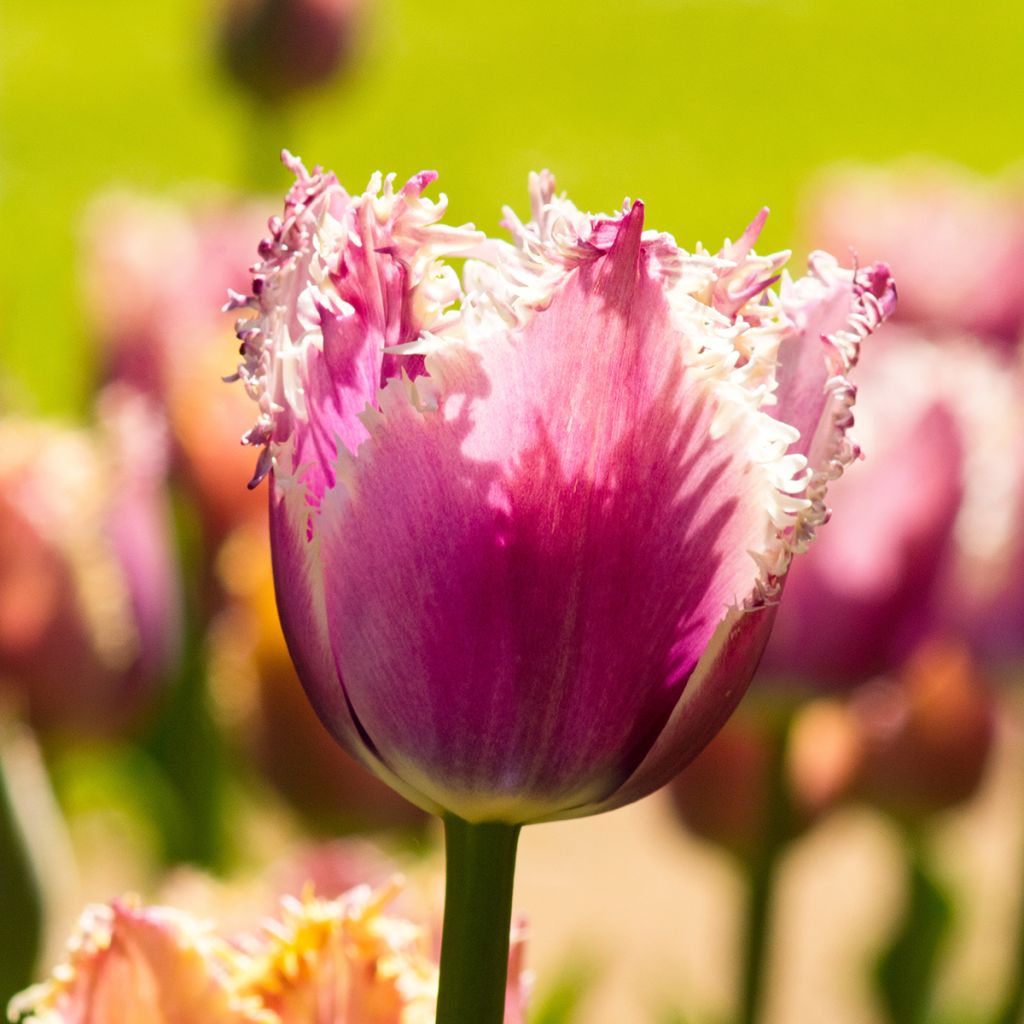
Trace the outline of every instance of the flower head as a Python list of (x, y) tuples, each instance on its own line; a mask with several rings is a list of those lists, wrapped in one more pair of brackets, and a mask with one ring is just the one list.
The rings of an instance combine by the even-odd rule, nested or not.
[[(427, 929), (412, 921), (386, 912), (401, 885), (394, 881), (375, 889), (359, 885), (333, 900), (318, 899), (311, 893), (283, 898), (277, 914), (257, 927), (226, 937), (211, 924), (171, 907), (142, 905), (133, 897), (85, 909), (64, 960), (47, 980), (16, 997), (9, 1007), (10, 1019), (41, 1024), (115, 1024), (120, 1021), (174, 1021), (216, 1024), (430, 1024), (434, 1019), (438, 973)], [(505, 1024), (524, 1023), (528, 977), (522, 966), (524, 938), (521, 929), (513, 935)]]
[(77, 429), (13, 417), (0, 421), (0, 690), (12, 691), (37, 725), (108, 729), (138, 711), (166, 675), (176, 656), (180, 630), (179, 587), (170, 547), (169, 519), (164, 488), (165, 442), (161, 421), (144, 395), (115, 386), (104, 393), (99, 404), (100, 424), (96, 430)]
[[(260, 252), (251, 297), (235, 295), (244, 362), (238, 371), (261, 412), (247, 439), (262, 448), (254, 483), (271, 471), (271, 530), (279, 608), (289, 646), (312, 702), (337, 740), (416, 803), (475, 821), (521, 822), (586, 813), (622, 804), (653, 790), (696, 754), (736, 704), (761, 653), (782, 577), (826, 517), (825, 487), (857, 453), (847, 435), (854, 392), (844, 379), (862, 340), (890, 311), (895, 295), (885, 266), (846, 271), (824, 253), (813, 256), (809, 275), (795, 282), (781, 271), (787, 254), (759, 257), (752, 250), (765, 214), (717, 254), (684, 252), (669, 235), (644, 230), (644, 204), (628, 202), (619, 214), (590, 216), (556, 194), (550, 174), (531, 177), (532, 219), (525, 224), (506, 210), (511, 243), (440, 224), (445, 204), (422, 197), (434, 175), (422, 172), (397, 191), (391, 177), (352, 197), (330, 176), (286, 157), (298, 179)], [(466, 258), (461, 281), (443, 257)]]

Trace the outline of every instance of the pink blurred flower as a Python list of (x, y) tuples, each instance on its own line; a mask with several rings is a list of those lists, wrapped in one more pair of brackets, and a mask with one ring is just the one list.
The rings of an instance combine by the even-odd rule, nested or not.
[[(414, 922), (384, 913), (398, 888), (394, 882), (375, 891), (366, 886), (354, 887), (336, 900), (284, 897), (277, 915), (256, 928), (227, 938), (211, 925), (170, 907), (144, 907), (132, 898), (87, 908), (65, 959), (49, 979), (12, 1000), (10, 1015), (41, 1024), (115, 1024), (122, 1021), (176, 1021), (209, 1024), (334, 1024), (340, 1020), (360, 1024), (433, 1024), (438, 973), (427, 931)], [(521, 966), (523, 935), (513, 936), (505, 1024), (524, 1024), (527, 977)]]
[(888, 169), (858, 168), (831, 171), (819, 183), (809, 203), (810, 243), (837, 251), (853, 248), (863, 262), (885, 256), (900, 284), (899, 320), (948, 331), (964, 331), (1014, 344), (1024, 337), (1024, 228), (1024, 183), (996, 183), (954, 166), (921, 162)]
[[(641, 202), (613, 216), (587, 216), (556, 194), (549, 174), (531, 178), (532, 220), (525, 225), (506, 210), (512, 244), (439, 223), (445, 208), (420, 194), (435, 175), (424, 172), (396, 191), (391, 178), (351, 197), (330, 174), (310, 173), (289, 157), (298, 179), (254, 270), (253, 298), (236, 295), (232, 305), (254, 311), (238, 324), (245, 360), (239, 371), (261, 412), (248, 440), (264, 448), (253, 483), (272, 470), (271, 537), (280, 612), (289, 646), (311, 700), (338, 741), (415, 803), (474, 821), (522, 822), (591, 813), (635, 800), (665, 782), (699, 751), (733, 709), (752, 672), (772, 621), (772, 601), (791, 559), (825, 517), (824, 489), (856, 452), (846, 435), (853, 395), (844, 378), (862, 340), (892, 307), (895, 293), (884, 265), (853, 273), (816, 253), (808, 276), (771, 291), (787, 255), (758, 257), (751, 251), (765, 214), (718, 254), (682, 252), (668, 235), (644, 231)], [(468, 257), (461, 282), (443, 256)]]
[(106, 376), (145, 391), (164, 409), (171, 428), (173, 469), (198, 500), (210, 533), (218, 538), (240, 522), (259, 521), (265, 514), (265, 504), (251, 499), (230, 482), (246, 480), (250, 462), (239, 442), (239, 424), (248, 413), (244, 396), (221, 385), (222, 343), (230, 336), (223, 317), (216, 314), (226, 288), (243, 286), (253, 235), (263, 229), (266, 219), (259, 204), (202, 199), (191, 203), (114, 192), (92, 203), (84, 224), (82, 274), (87, 309), (101, 344)]
[(853, 374), (861, 393), (857, 414), (858, 432), (869, 454), (861, 471), (838, 482), (829, 496), (836, 519), (787, 579), (786, 591), (762, 665), (763, 675), (827, 686), (850, 687), (896, 669), (926, 635), (944, 631), (969, 633), (975, 609), (1000, 588), (1017, 534), (1021, 472), (1014, 470), (1024, 418), (1019, 398), (1019, 374), (1007, 357), (970, 338), (947, 337), (931, 340), (909, 329), (887, 325)]
[(38, 421), (8, 419), (0, 422), (0, 685), (13, 694), (37, 725), (71, 728), (115, 728), (139, 712), (174, 663), (180, 635), (179, 593), (165, 492), (166, 444), (159, 416), (145, 397), (120, 386), (106, 390), (99, 403), (100, 425), (95, 431), (69, 429)]

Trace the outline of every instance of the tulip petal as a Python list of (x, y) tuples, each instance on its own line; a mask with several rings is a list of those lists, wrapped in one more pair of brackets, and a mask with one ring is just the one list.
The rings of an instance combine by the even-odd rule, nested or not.
[(394, 382), (381, 393), (382, 414), (367, 421), (374, 436), (339, 472), (342, 484), (324, 500), (327, 630), (359, 726), (392, 770), (450, 810), (467, 818), (537, 816), (605, 798), (633, 772), (664, 726), (726, 609), (755, 592), (760, 568), (747, 552), (763, 549), (771, 526), (763, 478), (751, 463), (752, 427), (748, 420), (720, 423), (724, 403), (686, 351), (698, 346), (680, 331), (641, 241), (642, 206), (617, 221), (608, 246), (566, 273), (547, 306), (520, 330), (473, 349), (452, 347), (428, 361), (437, 404), (424, 406), (421, 390)]
[(282, 629), (299, 677), (310, 701), (335, 740), (365, 767), (376, 774), (413, 803), (434, 813), (439, 806), (389, 770), (366, 738), (354, 716), (330, 648), (323, 590), (324, 585), (320, 539), (306, 530), (309, 509), (302, 483), (286, 475), (274, 478), (270, 494), (270, 533), (277, 600)]
[(559, 814), (561, 818), (587, 815), (615, 809), (648, 795), (667, 783), (697, 756), (728, 719), (746, 691), (748, 681), (756, 669), (771, 633), (778, 605), (767, 605), (753, 610), (732, 609), (718, 627), (665, 726), (641, 763), (625, 782), (598, 805), (581, 807), (574, 812)]
[(783, 280), (780, 302), (792, 326), (784, 333), (780, 346), (775, 416), (800, 431), (800, 441), (791, 449), (807, 457), (811, 476), (806, 492), (812, 505), (801, 513), (791, 541), (794, 550), (803, 550), (828, 515), (824, 500), (826, 488), (860, 452), (847, 434), (854, 420), (851, 412), (856, 392), (847, 377), (859, 359), (861, 342), (894, 310), (897, 296), (889, 269), (882, 263), (857, 271), (843, 270), (829, 254), (818, 252), (809, 257), (809, 274), (795, 282), (787, 276)]
[[(270, 221), (271, 235), (260, 244), (261, 261), (254, 267), (253, 298), (233, 295), (226, 308), (253, 311), (236, 325), (244, 360), (237, 373), (261, 408), (259, 421), (243, 440), (261, 446), (294, 438), (290, 467), (277, 460), (276, 471), (302, 474), (313, 507), (333, 483), (332, 466), (340, 447), (353, 452), (366, 434), (358, 418), (387, 378), (403, 370), (415, 377), (422, 369), (422, 357), (386, 355), (384, 350), (413, 340), (426, 328), (443, 324), (447, 308), (462, 295), (456, 277), (437, 262), (438, 255), (471, 255), (484, 237), (470, 228), (447, 228), (436, 223), (443, 215), (447, 201), (431, 202), (420, 195), (437, 174), (422, 171), (396, 192), (392, 175), (383, 181), (376, 174), (363, 195), (351, 197), (332, 175), (315, 168), (312, 174), (286, 151), (282, 157), (297, 179), (286, 200), (284, 217)], [(261, 458), (253, 485), (270, 469), (269, 461)]]
[(11, 1018), (47, 1024), (83, 1024), (93, 1021), (115, 1024), (143, 1021), (201, 1021), (205, 1024), (274, 1024), (275, 1018), (251, 1000), (237, 995), (233, 979), (235, 955), (231, 948), (187, 916), (170, 908), (139, 908), (134, 902), (122, 900), (107, 906), (94, 906), (85, 910), (65, 963), (56, 970), (51, 980), (25, 992), (10, 1004)]

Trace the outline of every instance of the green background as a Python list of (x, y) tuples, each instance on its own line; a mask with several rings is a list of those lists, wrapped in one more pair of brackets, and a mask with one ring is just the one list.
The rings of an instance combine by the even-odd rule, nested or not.
[(1024, 4), (847, 2), (836, 0), (640, 0), (634, 4), (527, 1), (506, 4), (393, 0), (368, 5), (357, 63), (337, 85), (294, 106), (288, 124), (250, 105), (217, 67), (211, 42), (217, 9), (196, 0), (6, 0), (0, 10), (0, 402), (27, 411), (82, 412), (92, 385), (89, 343), (78, 300), (76, 236), (83, 206), (95, 191), (115, 184), (162, 192), (196, 181), (234, 186), (259, 181), (280, 192), (288, 178), (275, 164), (275, 150), (286, 144), (306, 160), (332, 166), (350, 188), (361, 187), (375, 168), (406, 174), (436, 166), (455, 219), (494, 228), (503, 202), (524, 209), (526, 172), (548, 165), (579, 206), (595, 210), (615, 209), (625, 195), (647, 200), (650, 226), (673, 232), (684, 246), (736, 236), (762, 203), (774, 208), (764, 245), (792, 245), (801, 192), (820, 165), (838, 160), (888, 161), (908, 153), (935, 153), (984, 171), (997, 171), (1019, 159), (1024, 143)]

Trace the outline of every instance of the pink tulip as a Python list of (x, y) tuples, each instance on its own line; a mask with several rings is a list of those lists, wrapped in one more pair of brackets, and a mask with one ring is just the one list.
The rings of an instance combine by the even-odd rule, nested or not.
[(206, 1024), (274, 1024), (274, 1018), (240, 993), (233, 975), (240, 970), (237, 954), (226, 941), (215, 936), (209, 927), (170, 907), (140, 907), (134, 899), (87, 907), (70, 944), (66, 961), (56, 968), (51, 979), (15, 998), (9, 1007), (12, 1018), (47, 1024), (126, 1024), (137, 1021), (202, 1021)]
[(1024, 419), (1020, 409), (1018, 376), (1004, 356), (973, 339), (952, 337), (932, 341), (910, 329), (887, 325), (853, 374), (862, 394), (857, 413), (858, 432), (870, 453), (861, 471), (838, 482), (830, 496), (836, 519), (791, 574), (762, 667), (763, 675), (849, 689), (879, 674), (895, 671), (925, 636), (945, 631), (968, 632), (976, 612), (1005, 580), (1018, 525), (1020, 474), (1012, 472)]
[(179, 585), (172, 551), (164, 485), (165, 441), (161, 421), (147, 398), (128, 389), (117, 387), (106, 390), (99, 404), (100, 424), (96, 431), (75, 430), (35, 421), (9, 419), (0, 423), (0, 653), (0, 687), (8, 690), (39, 726), (108, 729), (124, 724), (144, 707), (174, 663), (180, 637)]
[[(696, 755), (734, 708), (758, 660), (788, 564), (826, 518), (825, 487), (857, 453), (847, 435), (854, 392), (844, 379), (862, 340), (893, 307), (895, 295), (887, 267), (845, 271), (826, 253), (812, 256), (809, 275), (772, 292), (787, 254), (759, 258), (751, 251), (765, 215), (718, 254), (682, 252), (670, 236), (643, 229), (644, 207), (637, 201), (613, 216), (588, 216), (558, 196), (548, 174), (531, 177), (532, 220), (525, 224), (506, 211), (512, 244), (439, 223), (446, 207), (421, 196), (434, 175), (425, 171), (396, 191), (391, 177), (352, 197), (330, 176), (285, 156), (298, 179), (261, 249), (250, 299), (236, 294), (231, 305), (253, 311), (238, 324), (245, 360), (239, 372), (261, 413), (247, 440), (263, 449), (253, 483), (271, 473), (271, 535), (279, 608), (289, 646), (312, 703), (338, 741), (417, 804), (473, 822), (524, 822), (594, 813), (635, 800), (661, 785)], [(461, 280), (441, 260), (467, 257)]]
[(1024, 337), (1024, 289), (1019, 285), (1024, 271), (1024, 184), (997, 183), (952, 166), (922, 162), (888, 169), (858, 168), (832, 171), (821, 180), (811, 200), (809, 215), (811, 244), (845, 251), (852, 248), (863, 261), (885, 256), (901, 286), (899, 320), (946, 332), (965, 331), (1013, 345)]

